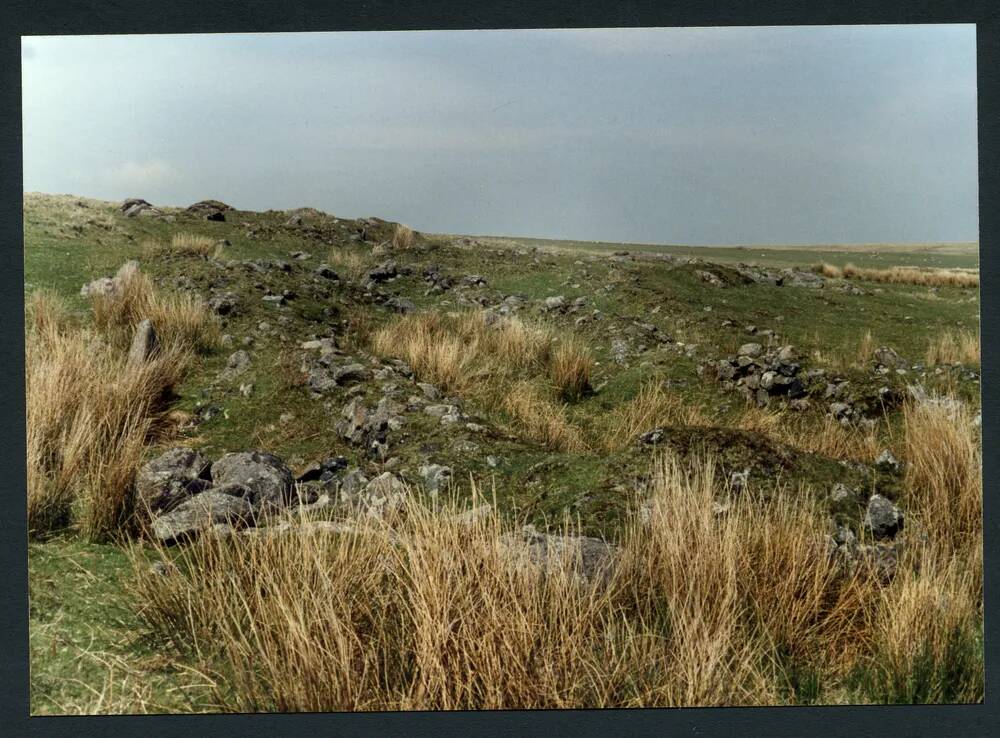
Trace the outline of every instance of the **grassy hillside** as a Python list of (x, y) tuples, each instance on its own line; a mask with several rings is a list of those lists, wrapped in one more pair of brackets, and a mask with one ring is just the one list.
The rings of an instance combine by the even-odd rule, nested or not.
[[(163, 208), (128, 218), (118, 203), (28, 193), (24, 204), (26, 297), (45, 289), (61, 297), (77, 325), (97, 329), (93, 301), (79, 294), (83, 284), (112, 275), (131, 258), (159, 292), (205, 303), (220, 340), (190, 357), (136, 463), (176, 446), (194, 447), (210, 457), (257, 448), (277, 455), (298, 475), (317, 462), (343, 456), (344, 473), (374, 479), (387, 472), (413, 489), (427, 489), (433, 465), (450, 469), (449, 492), (463, 502), (477, 490), (512, 524), (553, 532), (570, 522), (576, 531), (636, 552), (631, 523), (665, 483), (654, 471), (664, 453), (693, 468), (710, 458), (715, 466), (718, 495), (749, 489), (766, 501), (789, 494), (810, 504), (818, 535), (841, 528), (864, 540), (865, 507), (874, 492), (902, 506), (918, 530), (924, 525), (909, 475), (875, 463), (882, 451), (913, 463), (911, 385), (961, 401), (970, 420), (979, 409), (979, 289), (824, 277), (813, 268), (818, 262), (881, 269), (904, 265), (932, 271), (978, 267), (978, 250), (970, 246), (774, 248), (649, 246), (414, 234), (382, 220), (340, 218), (310, 209), (258, 212), (222, 209), (222, 220), (206, 220), (206, 209)], [(120, 544), (86, 540), (85, 513), (70, 512), (68, 522), (36, 536), (30, 550), (32, 712), (317, 708), (310, 702), (219, 694), (219, 662), (195, 660), (142, 617), (135, 604), (163, 596), (134, 565), (160, 554), (136, 537), (127, 556)], [(796, 684), (767, 696), (782, 702), (941, 700), (941, 692), (901, 693), (867, 666), (845, 673), (792, 656), (779, 671)], [(674, 704), (685, 699), (672, 693), (639, 697), (587, 692), (580, 703)], [(760, 390), (739, 378), (747, 366), (760, 366), (793, 390)], [(383, 419), (381, 430), (351, 428), (351, 407)], [(336, 504), (317, 519), (338, 521), (345, 515)], [(486, 704), (455, 697), (433, 705)]]

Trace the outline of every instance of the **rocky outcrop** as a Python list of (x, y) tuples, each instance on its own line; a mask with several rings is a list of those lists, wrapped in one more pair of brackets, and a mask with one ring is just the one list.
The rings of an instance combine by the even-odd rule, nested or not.
[(874, 494), (870, 497), (863, 521), (863, 525), (866, 531), (876, 539), (892, 539), (903, 527), (904, 517), (899, 508), (886, 498), (878, 494)]
[(176, 508), (155, 518), (152, 524), (152, 532), (158, 540), (166, 544), (178, 543), (195, 537), (216, 525), (226, 525), (235, 528), (244, 526), (253, 520), (253, 509), (245, 497), (236, 496), (220, 490), (213, 489), (194, 496), (180, 503)]
[(171, 509), (188, 497), (202, 492), (210, 486), (210, 461), (199, 452), (187, 447), (177, 447), (169, 450), (142, 466), (137, 474), (135, 485), (137, 504), (140, 510), (156, 513)]
[(215, 485), (235, 484), (246, 488), (249, 492), (249, 502), (256, 514), (264, 514), (281, 510), (293, 501), (293, 475), (278, 456), (264, 452), (252, 451), (226, 454), (212, 465), (212, 478)]
[(149, 217), (162, 215), (162, 212), (143, 199), (139, 198), (128, 198), (122, 204), (119, 209), (126, 217)]
[(226, 212), (232, 210), (231, 206), (217, 200), (210, 199), (197, 202), (187, 207), (185, 212), (210, 221), (224, 221)]
[(716, 365), (716, 377), (725, 385), (736, 388), (748, 399), (760, 406), (766, 406), (776, 397), (791, 401), (806, 396), (805, 384), (799, 376), (801, 366), (795, 359), (795, 351), (791, 345), (765, 350), (760, 343), (751, 342), (741, 346), (736, 355), (718, 361)]
[(159, 346), (159, 340), (150, 319), (145, 319), (140, 322), (135, 331), (129, 351), (127, 360), (129, 364), (140, 365), (148, 361)]

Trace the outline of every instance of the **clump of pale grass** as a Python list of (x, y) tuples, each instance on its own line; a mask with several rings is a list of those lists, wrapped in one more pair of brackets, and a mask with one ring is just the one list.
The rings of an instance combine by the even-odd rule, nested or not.
[(549, 365), (549, 377), (563, 399), (570, 401), (579, 399), (590, 390), (590, 380), (594, 365), (594, 360), (587, 346), (572, 334), (568, 334), (554, 348)]
[(868, 692), (878, 701), (904, 703), (931, 703), (980, 702), (983, 698), (984, 686), (981, 596), (976, 594), (976, 583), (980, 578), (957, 559), (943, 560), (933, 558), (924, 561), (919, 575), (908, 577), (882, 592), (873, 629), (873, 652), (865, 662), (863, 682)]
[(143, 319), (149, 319), (163, 343), (186, 347), (196, 351), (206, 351), (216, 348), (220, 339), (220, 328), (202, 298), (178, 293), (166, 293), (157, 290), (150, 277), (139, 270), (135, 262), (126, 262), (115, 277), (117, 288), (111, 294), (98, 294), (91, 297), (95, 324), (98, 329), (116, 337), (122, 342), (130, 341), (135, 328)]
[(349, 281), (359, 281), (363, 276), (368, 268), (367, 263), (363, 256), (355, 251), (342, 247), (334, 247), (330, 251), (327, 257), (327, 261), (338, 273), (342, 273)]
[(598, 444), (609, 451), (619, 451), (634, 443), (639, 435), (656, 427), (679, 426), (706, 426), (712, 423), (698, 405), (686, 401), (675, 393), (669, 392), (662, 380), (654, 379), (643, 384), (634, 398), (617, 406), (608, 416), (607, 422), (600, 428)]
[(372, 345), (376, 353), (386, 356), (393, 356), (408, 362), (418, 376), (439, 386), (447, 392), (460, 392), (467, 388), (473, 376), (473, 364), (479, 349), (477, 336), (467, 337), (452, 329), (451, 325), (445, 317), (438, 313), (430, 312), (409, 315), (380, 329), (373, 335)]
[(77, 521), (87, 537), (97, 540), (112, 537), (124, 528), (131, 514), (131, 483), (145, 447), (166, 423), (162, 398), (165, 391), (179, 380), (189, 358), (186, 349), (166, 345), (145, 364), (129, 363), (123, 351), (77, 326), (52, 330), (52, 323), (38, 317), (40, 328), (29, 326), (26, 338), (26, 367), (28, 506), (29, 531), (38, 535), (68, 524), (76, 506)]
[(575, 557), (565, 551), (538, 567), (528, 559), (520, 539), (496, 513), (461, 517), (448, 507), (429, 509), (412, 498), (392, 524), (370, 518), (353, 522), (348, 529), (309, 525), (287, 531), (204, 539), (174, 555), (161, 551), (178, 569), (165, 577), (150, 572), (147, 556), (134, 552), (136, 609), (154, 633), (194, 657), (198, 670), (215, 677), (215, 700), (229, 711), (584, 708), (703, 705), (773, 704), (784, 700), (788, 664), (821, 670), (831, 679), (865, 647), (879, 601), (874, 580), (845, 572), (818, 546), (823, 524), (802, 494), (780, 494), (764, 500), (748, 495), (732, 501), (726, 516), (712, 512), (717, 487), (712, 463), (687, 468), (669, 457), (656, 470), (648, 517), (631, 521), (605, 574), (587, 579), (575, 573)]
[(392, 249), (398, 251), (407, 250), (413, 247), (416, 239), (416, 235), (412, 229), (403, 224), (396, 224), (392, 237)]
[(861, 574), (847, 575), (820, 548), (824, 527), (809, 498), (784, 488), (766, 500), (747, 492), (728, 501), (728, 510), (720, 516), (714, 510), (717, 488), (714, 465), (708, 461), (688, 471), (669, 455), (656, 472), (646, 525), (631, 529), (623, 549), (622, 576), (645, 602), (645, 609), (669, 619), (675, 637), (656, 658), (673, 677), (667, 680), (664, 704), (773, 704), (778, 698), (779, 666), (770, 660), (779, 653), (799, 666), (826, 667), (827, 660), (850, 659), (865, 621), (865, 601), (874, 583)]
[[(578, 450), (584, 448), (581, 432), (568, 420), (566, 409), (559, 401), (579, 399), (588, 389), (593, 361), (585, 345), (571, 334), (562, 335), (558, 342), (552, 329), (513, 318), (488, 317), (482, 310), (454, 314), (427, 312), (404, 316), (381, 328), (372, 337), (372, 347), (376, 353), (405, 360), (421, 378), (439, 385), (445, 391), (465, 394), (483, 403), (488, 409), (505, 413), (524, 436), (555, 449)], [(556, 398), (549, 398), (536, 385), (544, 382), (555, 386)]]
[(516, 426), (524, 436), (554, 450), (567, 451), (583, 451), (587, 447), (581, 431), (568, 420), (566, 407), (550, 400), (540, 393), (530, 382), (524, 381), (512, 385), (503, 402), (502, 409), (511, 416)]
[(857, 361), (860, 366), (864, 366), (868, 364), (872, 361), (877, 346), (872, 333), (870, 329), (867, 329), (859, 344), (857, 354)]
[(957, 331), (950, 329), (946, 329), (937, 334), (929, 343), (925, 356), (925, 360), (928, 365), (949, 364), (959, 363), (968, 364), (979, 364), (981, 360), (981, 346), (979, 334), (970, 330)]
[(977, 271), (954, 269), (927, 269), (915, 267), (897, 266), (883, 269), (859, 267), (849, 262), (843, 268), (824, 263), (819, 266), (818, 271), (829, 278), (855, 279), (880, 283), (920, 285), (920, 286), (937, 287), (948, 286), (966, 288), (977, 288), (979, 284), (979, 275)]
[[(132, 515), (132, 481), (146, 447), (156, 441), (170, 426), (166, 396), (188, 367), (195, 350), (213, 346), (218, 329), (202, 303), (156, 292), (151, 281), (130, 262), (118, 272), (116, 292), (93, 299), (95, 332), (75, 321), (61, 300), (47, 292), (34, 293), (27, 304), (26, 363), (28, 502), (29, 530), (38, 535), (75, 522), (89, 539), (104, 541), (128, 529)], [(126, 350), (136, 324), (148, 316), (161, 340), (156, 351), (146, 362), (128, 362)]]
[(880, 441), (876, 428), (852, 425), (847, 427), (827, 416), (817, 418), (808, 414), (781, 409), (763, 408), (748, 404), (735, 419), (733, 427), (764, 436), (807, 452), (819, 454), (835, 459), (872, 462), (885, 445)]
[(982, 454), (981, 437), (973, 422), (973, 412), (966, 403), (956, 402), (952, 404), (911, 402), (904, 406), (903, 415), (907, 492), (906, 505), (914, 517), (922, 522), (933, 542), (940, 551), (973, 559), (981, 556), (982, 528)]
[(218, 252), (217, 243), (211, 238), (206, 236), (188, 233), (178, 233), (173, 235), (169, 243), (165, 243), (155, 239), (147, 241), (143, 244), (143, 252), (146, 257), (153, 257), (167, 254), (185, 256), (196, 256), (205, 258)]

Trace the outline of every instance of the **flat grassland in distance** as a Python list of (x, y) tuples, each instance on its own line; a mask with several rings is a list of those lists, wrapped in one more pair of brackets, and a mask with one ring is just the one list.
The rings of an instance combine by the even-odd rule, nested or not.
[[(821, 265), (973, 272), (979, 267), (976, 245), (769, 247), (682, 247), (420, 234), (376, 218), (341, 218), (312, 209), (252, 212), (212, 204), (192, 209), (159, 206), (129, 218), (118, 203), (28, 192), (24, 200), (26, 329), (37, 361), (26, 366), (30, 386), (63, 387), (64, 408), (43, 395), (28, 398), (51, 441), (33, 460), (35, 509), (47, 511), (28, 547), (32, 713), (134, 712), (976, 701), (982, 699), (981, 479), (978, 287), (823, 277)], [(142, 522), (128, 510), (135, 468), (176, 445), (194, 447), (210, 459), (253, 448), (277, 454), (297, 477), (314, 463), (342, 455), (330, 481), (333, 504), (300, 515), (323, 526), (299, 537), (241, 534), (162, 550), (136, 533)], [(111, 398), (137, 370), (125, 361), (135, 325), (151, 309), (177, 361), (144, 386), (153, 394), (128, 434), (82, 433), (97, 401), (72, 396), (83, 380), (59, 363), (102, 371)], [(557, 565), (549, 577), (511, 563), (565, 529), (611, 543), (615, 573), (580, 581)], [(389, 515), (356, 517), (356, 504), (372, 504), (375, 479), (401, 481), (421, 501), (442, 478), (434, 465), (450, 469), (437, 499), (491, 507), (473, 526), (414, 507), (402, 522)], [(81, 285), (119, 271), (131, 259), (135, 309), (82, 296)], [(906, 525), (865, 525), (873, 493), (899, 507)], [(80, 438), (108, 444), (115, 462), (101, 465)], [(384, 424), (344, 428), (360, 404)], [(165, 557), (182, 575), (153, 574), (148, 565)], [(350, 504), (335, 502), (351, 481)]]
[(979, 244), (975, 242), (933, 243), (812, 244), (755, 246), (751, 245), (720, 245), (698, 246), (647, 244), (488, 236), (457, 236), (493, 247), (503, 248), (534, 247), (547, 252), (585, 252), (598, 254), (625, 251), (633, 253), (664, 254), (704, 259), (724, 263), (752, 263), (764, 266), (791, 267), (823, 262), (841, 267), (850, 262), (862, 267), (889, 268), (896, 266), (947, 269), (979, 269)]

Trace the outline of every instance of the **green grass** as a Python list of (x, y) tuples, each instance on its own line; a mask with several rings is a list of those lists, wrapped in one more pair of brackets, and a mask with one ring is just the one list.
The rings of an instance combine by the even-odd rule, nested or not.
[(114, 545), (89, 544), (67, 536), (29, 545), (29, 643), (31, 658), (30, 704), (32, 714), (68, 714), (98, 711), (127, 712), (161, 712), (192, 711), (200, 694), (199, 679), (143, 637), (139, 621), (122, 586), (131, 575), (132, 569), (125, 551)]

